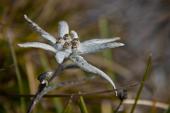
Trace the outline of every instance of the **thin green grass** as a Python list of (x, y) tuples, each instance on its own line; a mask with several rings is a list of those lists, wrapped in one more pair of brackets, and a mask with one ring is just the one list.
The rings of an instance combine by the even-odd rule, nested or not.
[(142, 79), (139, 89), (136, 95), (135, 102), (133, 105), (130, 113), (134, 113), (134, 111), (136, 107), (138, 101), (140, 97), (142, 90), (144, 86), (144, 84), (151, 71), (152, 60), (151, 55), (150, 55), (147, 61), (147, 65)]
[(55, 107), (55, 113), (62, 113), (63, 109), (62, 102), (61, 104), (61, 99), (59, 98), (53, 98), (53, 102)]
[[(106, 38), (110, 37), (109, 31), (109, 27), (107, 19), (105, 17), (101, 17), (99, 20), (99, 29), (101, 38)], [(104, 57), (110, 60), (112, 59), (112, 54), (111, 50), (106, 50), (102, 52)]]
[[(7, 37), (10, 49), (10, 50), (12, 57), (15, 69), (17, 80), (19, 88), (19, 92), (20, 94), (24, 94), (24, 89), (21, 76), (18, 65), (17, 61), (16, 56), (13, 45), (12, 44), (12, 39), (10, 38), (13, 38), (9, 36), (13, 35), (9, 33), (11, 32), (7, 32), (6, 37)], [(24, 113), (26, 108), (26, 104), (24, 98), (21, 98), (20, 102), (21, 100), (21, 109), (22, 113)]]
[[(99, 23), (98, 23), (99, 25), (99, 29), (101, 38), (106, 38), (110, 37), (109, 27), (108, 20), (107, 21), (106, 17), (102, 17), (99, 19)], [(112, 62), (113, 62), (113, 57), (112, 52), (113, 54), (112, 50), (106, 50), (102, 52), (102, 56), (103, 56), (105, 60), (107, 59)], [(113, 78), (111, 79), (115, 79), (114, 73), (108, 70), (107, 73)]]
[(87, 107), (84, 101), (84, 100), (83, 96), (80, 96), (79, 100), (80, 98), (79, 102), (79, 106), (81, 111), (81, 113), (88, 113)]
[(50, 66), (48, 62), (48, 59), (44, 52), (43, 52), (39, 50), (38, 52), (40, 57), (40, 61), (42, 66), (45, 70), (50, 70)]
[(62, 113), (71, 113), (72, 111), (72, 106), (71, 108), (72, 100), (72, 96), (71, 96), (67, 104)]

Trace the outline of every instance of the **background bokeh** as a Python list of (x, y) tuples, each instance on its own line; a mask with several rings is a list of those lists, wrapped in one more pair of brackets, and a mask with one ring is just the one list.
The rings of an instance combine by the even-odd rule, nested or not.
[[(56, 68), (57, 64), (52, 54), (42, 50), (30, 48), (31, 49), (19, 48), (16, 44), (29, 41), (38, 41), (45, 42), (42, 38), (31, 29), (24, 20), (23, 15), (26, 14), (39, 25), (44, 29), (53, 35), (57, 37), (57, 25), (60, 20), (65, 20), (69, 23), (70, 27), (78, 32), (81, 41), (94, 38), (102, 38), (121, 37), (121, 42), (125, 43), (124, 47), (108, 50), (95, 54), (90, 54), (84, 56), (88, 61), (109, 74), (119, 87), (129, 85), (134, 82), (140, 83), (145, 69), (147, 56), (152, 55), (152, 71), (146, 82), (140, 99), (146, 99), (154, 101), (158, 101), (166, 103), (170, 103), (170, 89), (169, 85), (170, 77), (170, 59), (170, 0), (100, 0), (51, 0), (0, 0), (0, 94), (33, 94), (36, 92), (38, 85), (37, 77), (40, 73), (51, 70)], [(89, 112), (94, 113), (111, 113), (114, 109), (118, 102), (114, 97), (113, 101), (110, 96), (105, 96), (101, 98), (97, 97), (89, 98), (85, 99)], [(109, 89), (111, 85), (97, 77), (93, 80), (78, 86), (64, 87), (54, 91), (53, 93), (68, 92), (66, 93), (83, 91), (86, 92), (103, 89)], [(64, 98), (53, 98), (48, 99), (43, 99), (36, 107), (34, 112), (49, 113), (61, 113), (68, 100)], [(20, 102), (20, 98), (16, 98), (7, 96), (0, 96), (0, 112), (5, 113), (21, 113), (21, 107), (24, 108)], [(77, 79), (90, 75), (78, 69), (64, 71), (61, 77), (57, 78), (57, 83), (64, 80)], [(138, 106), (136, 110), (137, 113), (146, 112), (163, 112), (163, 110), (150, 107)], [(129, 98), (134, 98), (138, 88), (137, 85), (129, 90)], [(78, 99), (75, 99), (72, 104), (72, 112), (77, 113), (80, 111), (76, 103)], [(29, 105), (29, 98), (24, 99), (26, 107)], [(127, 112), (131, 105), (126, 105), (124, 111)], [(108, 111), (105, 111), (106, 107)]]

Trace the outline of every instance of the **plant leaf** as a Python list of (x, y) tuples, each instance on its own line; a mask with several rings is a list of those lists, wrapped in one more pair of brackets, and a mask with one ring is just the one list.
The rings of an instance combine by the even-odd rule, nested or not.
[(72, 109), (71, 107), (72, 101), (72, 95), (67, 103), (66, 107), (65, 107), (63, 112), (61, 113), (70, 113)]
[(140, 97), (142, 90), (144, 86), (144, 84), (151, 71), (151, 68), (152, 60), (151, 56), (149, 56), (147, 62), (146, 68), (142, 79), (141, 84), (138, 91), (136, 95), (135, 102), (133, 105), (130, 113), (134, 113), (134, 111), (136, 107), (138, 101)]
[(28, 42), (26, 43), (18, 44), (19, 47), (24, 47), (25, 48), (30, 47), (43, 49), (49, 51), (54, 52), (52, 53), (56, 53), (57, 50), (53, 47), (47, 44), (38, 42)]
[(65, 34), (69, 34), (69, 27), (66, 21), (60, 21), (59, 24), (58, 29), (58, 33), (59, 37), (63, 38)]
[(81, 111), (81, 113), (88, 113), (87, 107), (84, 101), (83, 96), (80, 96), (79, 100), (80, 98), (79, 102), (79, 106)]
[[(88, 72), (99, 75), (101, 77), (105, 79), (112, 85), (114, 89), (116, 89), (116, 86), (110, 77), (105, 73), (96, 67), (90, 64), (85, 60), (84, 59), (83, 57), (76, 55), (77, 56), (71, 55), (70, 58), (73, 62), (77, 64), (80, 68), (87, 72)], [(117, 97), (117, 91), (115, 90), (115, 93)]]
[(25, 20), (28, 22), (33, 29), (35, 31), (40, 34), (43, 38), (53, 43), (54, 45), (56, 43), (56, 39), (51, 35), (44, 30), (34, 22), (29, 18), (28, 17), (27, 15), (24, 15)]
[(124, 46), (124, 44), (119, 42), (115, 42), (115, 41), (121, 39), (117, 37), (118, 38), (106, 39), (94, 39), (83, 42), (80, 44), (80, 48), (79, 50), (80, 54), (91, 53), (97, 52), (101, 50), (109, 48), (113, 48), (117, 47)]

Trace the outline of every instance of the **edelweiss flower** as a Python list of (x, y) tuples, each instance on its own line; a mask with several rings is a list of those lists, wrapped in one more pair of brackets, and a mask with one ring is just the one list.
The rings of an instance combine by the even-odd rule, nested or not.
[[(74, 31), (73, 30), (69, 32), (69, 27), (67, 23), (68, 22), (63, 21), (59, 22), (58, 34), (58, 38), (56, 38), (51, 35), (45, 31), (30, 19), (25, 15), (24, 16), (24, 17), (31, 27), (45, 39), (49, 41), (49, 44), (42, 43), (38, 42), (29, 42), (21, 44), (17, 44), (21, 47), (30, 47), (39, 48), (53, 52), (57, 61), (59, 64), (63, 63), (64, 59), (69, 59), (73, 61), (78, 66), (85, 71), (99, 75), (103, 78), (105, 79), (112, 84), (113, 88), (116, 89), (116, 87), (114, 83), (110, 77), (102, 71), (94, 66), (90, 64), (81, 56), (80, 55), (84, 54), (97, 52), (104, 49), (109, 48), (113, 48), (125, 45), (123, 43), (115, 42), (116, 41), (120, 39), (119, 37), (108, 39), (94, 39), (85, 41), (80, 43), (78, 34)], [(117, 97), (117, 92), (115, 89), (115, 91)]]

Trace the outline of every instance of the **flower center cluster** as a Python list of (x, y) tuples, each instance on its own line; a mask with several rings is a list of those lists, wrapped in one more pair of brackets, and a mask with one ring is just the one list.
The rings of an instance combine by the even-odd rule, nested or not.
[(62, 37), (59, 37), (56, 43), (56, 44), (60, 44), (62, 46), (61, 50), (70, 49), (77, 49), (79, 46), (80, 42), (77, 36), (76, 38), (74, 34), (66, 34)]

